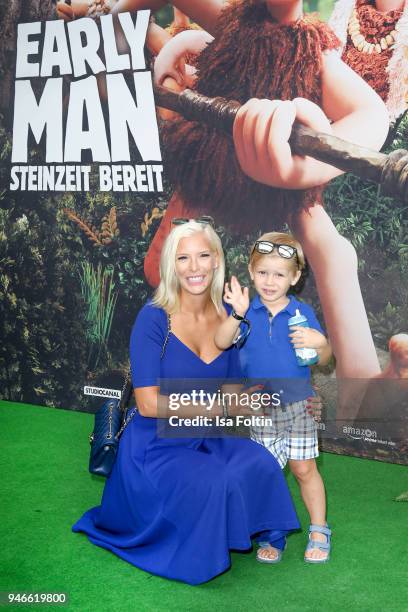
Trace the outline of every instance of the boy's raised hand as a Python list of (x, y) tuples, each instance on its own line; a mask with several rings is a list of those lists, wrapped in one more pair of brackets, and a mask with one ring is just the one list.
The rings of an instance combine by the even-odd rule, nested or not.
[(232, 276), (229, 284), (227, 281), (225, 284), (224, 301), (232, 306), (236, 313), (241, 316), (245, 316), (246, 313), (249, 307), (249, 289), (246, 287), (242, 288), (238, 280), (235, 276)]

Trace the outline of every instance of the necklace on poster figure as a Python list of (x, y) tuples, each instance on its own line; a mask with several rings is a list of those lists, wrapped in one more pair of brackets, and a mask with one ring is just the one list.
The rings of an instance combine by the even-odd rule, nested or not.
[(362, 33), (361, 33), (359, 20), (357, 10), (354, 9), (350, 18), (348, 28), (348, 33), (355, 48), (364, 53), (372, 54), (373, 52), (380, 53), (393, 45), (397, 38), (397, 30), (393, 30), (389, 33), (379, 39), (379, 42), (368, 42)]
[(334, 8), (329, 24), (339, 38), (341, 45), (338, 51), (344, 61), (372, 86), (383, 99), (387, 107), (392, 124), (401, 118), (407, 109), (408, 94), (408, 1), (403, 3), (400, 10), (395, 9), (385, 12), (378, 11), (374, 2), (364, 2), (357, 0), (338, 0)]

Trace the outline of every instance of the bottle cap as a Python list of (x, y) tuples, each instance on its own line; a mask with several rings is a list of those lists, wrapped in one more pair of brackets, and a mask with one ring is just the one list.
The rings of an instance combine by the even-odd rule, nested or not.
[(306, 317), (305, 316), (301, 314), (299, 309), (296, 309), (296, 314), (288, 320), (288, 326), (292, 326), (297, 325), (306, 321), (307, 321)]

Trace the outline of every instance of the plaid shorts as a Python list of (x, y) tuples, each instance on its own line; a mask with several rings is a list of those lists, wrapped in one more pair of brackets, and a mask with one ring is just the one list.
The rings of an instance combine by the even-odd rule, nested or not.
[(265, 416), (264, 425), (251, 427), (251, 439), (265, 446), (273, 455), (283, 469), (289, 459), (298, 460), (312, 459), (319, 455), (316, 423), (313, 417), (306, 412), (307, 400), (302, 400), (284, 406), (272, 407)]

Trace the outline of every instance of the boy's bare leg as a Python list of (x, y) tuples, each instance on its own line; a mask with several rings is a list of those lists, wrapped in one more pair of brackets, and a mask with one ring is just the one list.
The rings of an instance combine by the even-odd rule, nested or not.
[[(310, 517), (310, 524), (322, 526), (326, 526), (326, 499), (323, 481), (317, 469), (315, 458), (305, 460), (289, 460), (289, 467), (299, 484), (302, 497)], [(316, 548), (306, 552), (305, 557), (312, 559), (324, 559), (328, 557), (328, 552)], [(310, 536), (311, 540), (326, 543), (327, 539), (326, 535), (316, 532), (312, 532)]]

